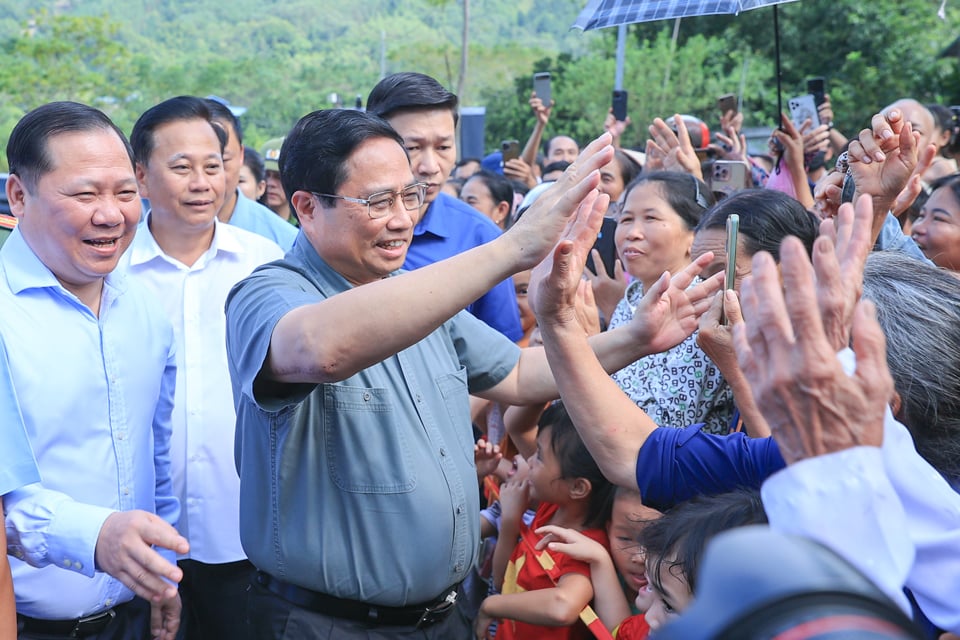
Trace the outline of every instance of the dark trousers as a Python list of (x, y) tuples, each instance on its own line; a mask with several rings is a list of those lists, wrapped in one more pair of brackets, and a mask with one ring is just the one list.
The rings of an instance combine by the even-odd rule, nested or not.
[(434, 624), (418, 630), (412, 626), (376, 626), (365, 623), (337, 618), (309, 611), (289, 602), (254, 582), (248, 592), (247, 613), (249, 617), (252, 637), (258, 640), (418, 640), (473, 640), (474, 636), (471, 625), (461, 611), (459, 606), (444, 619)]
[[(115, 608), (116, 616), (104, 630), (96, 634), (84, 636), (87, 640), (141, 640), (151, 637), (150, 628), (150, 620), (151, 606), (149, 602), (136, 596), (133, 600)], [(18, 625), (18, 640), (51, 640), (72, 637), (68, 635), (58, 635), (27, 633), (19, 630), (21, 625)], [(51, 597), (56, 597), (52, 593)]]
[(247, 591), (254, 573), (253, 565), (246, 560), (221, 564), (207, 564), (193, 560), (182, 560), (177, 563), (184, 575), (179, 587), (182, 604), (181, 622), (178, 640), (215, 640), (219, 639), (244, 640), (251, 638), (244, 609), (247, 599)]

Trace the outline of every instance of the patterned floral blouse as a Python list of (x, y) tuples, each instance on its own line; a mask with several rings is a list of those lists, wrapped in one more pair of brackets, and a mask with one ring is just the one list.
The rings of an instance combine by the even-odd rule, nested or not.
[[(660, 426), (671, 427), (683, 427), (697, 423), (704, 423), (703, 431), (716, 434), (728, 434), (734, 407), (732, 391), (723, 379), (718, 368), (697, 345), (696, 332), (671, 350), (645, 357), (613, 374), (613, 378), (624, 392)], [(609, 325), (611, 329), (630, 323), (643, 294), (642, 283), (634, 281), (629, 286), (613, 314)]]

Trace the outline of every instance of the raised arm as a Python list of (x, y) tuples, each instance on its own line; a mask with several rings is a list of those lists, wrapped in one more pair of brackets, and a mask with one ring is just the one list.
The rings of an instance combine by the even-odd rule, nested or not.
[[(408, 273), (359, 286), (317, 303), (301, 306), (285, 314), (275, 326), (261, 378), (285, 383), (321, 383), (339, 381), (414, 344), (492, 287), (514, 273), (534, 266), (549, 252), (569, 222), (576, 222), (583, 214), (580, 205), (599, 183), (598, 169), (613, 158), (609, 135), (604, 134), (587, 146), (554, 187), (545, 192), (511, 229), (493, 241), (451, 258)], [(227, 304), (228, 324), (232, 304), (242, 292), (242, 287), (233, 292)]]

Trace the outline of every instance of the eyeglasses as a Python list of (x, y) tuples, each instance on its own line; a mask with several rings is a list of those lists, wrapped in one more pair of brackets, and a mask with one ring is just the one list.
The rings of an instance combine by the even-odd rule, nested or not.
[(339, 199), (356, 204), (366, 205), (368, 214), (371, 219), (378, 219), (387, 216), (394, 208), (398, 196), (403, 207), (407, 210), (415, 210), (420, 208), (423, 204), (427, 187), (427, 183), (415, 183), (397, 191), (385, 191), (372, 194), (366, 199), (356, 198), (332, 194), (324, 194), (312, 192), (315, 196)]

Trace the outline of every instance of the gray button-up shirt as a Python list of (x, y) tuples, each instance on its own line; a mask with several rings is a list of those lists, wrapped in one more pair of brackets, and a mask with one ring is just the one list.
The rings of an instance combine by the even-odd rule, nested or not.
[[(520, 350), (502, 335), (463, 311), (417, 344), (339, 383), (315, 385), (300, 384), (252, 386), (266, 358), (273, 330), (281, 317), (294, 308), (319, 301), (351, 288), (348, 282), (327, 265), (301, 234), (286, 259), (263, 266), (235, 287), (227, 301), (227, 350), (237, 412), (236, 456), (241, 480), (241, 538), (246, 555), (260, 569), (286, 581), (339, 597), (390, 606), (418, 603), (437, 597), (445, 588), (462, 580), (473, 562), (479, 539), (479, 504), (468, 394), (495, 386), (515, 367)], [(403, 309), (384, 309), (386, 317)]]

